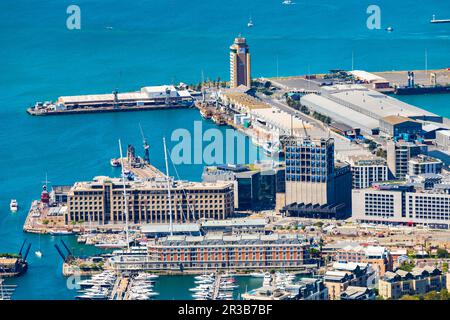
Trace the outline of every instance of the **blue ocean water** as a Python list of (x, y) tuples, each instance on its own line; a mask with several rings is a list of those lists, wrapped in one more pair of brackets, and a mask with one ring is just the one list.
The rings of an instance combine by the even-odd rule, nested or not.
[[(228, 47), (239, 33), (245, 36), (251, 48), (253, 76), (280, 76), (326, 71), (332, 68), (350, 69), (353, 51), (355, 68), (372, 71), (418, 69), (425, 68), (425, 50), (428, 56), (428, 69), (449, 67), (450, 43), (450, 24), (434, 25), (428, 23), (434, 13), (439, 18), (450, 18), (450, 1), (431, 0), (419, 5), (415, 0), (379, 1), (349, 0), (295, 1), (297, 5), (283, 6), (280, 0), (231, 0), (223, 1), (139, 0), (131, 1), (108, 0), (47, 1), (3, 0), (0, 4), (0, 166), (3, 172), (0, 177), (0, 252), (17, 251), (25, 238), (36, 246), (40, 243), (45, 258), (30, 257), (30, 269), (23, 277), (10, 281), (19, 285), (15, 299), (72, 299), (75, 293), (66, 289), (66, 281), (61, 275), (61, 261), (53, 247), (58, 238), (23, 234), (22, 227), (30, 201), (39, 197), (40, 189), (46, 173), (53, 184), (66, 184), (100, 175), (118, 174), (108, 164), (109, 159), (118, 154), (117, 139), (140, 146), (139, 123), (143, 127), (152, 147), (152, 163), (163, 169), (162, 136), (169, 137), (176, 128), (193, 129), (193, 121), (201, 119), (196, 110), (84, 115), (61, 117), (36, 118), (26, 115), (25, 108), (37, 101), (53, 100), (59, 96), (89, 93), (107, 93), (117, 88), (121, 91), (138, 90), (141, 86), (183, 82), (191, 83), (200, 81), (202, 72), (209, 78), (228, 79), (229, 62)], [(425, 95), (401, 98), (406, 101), (449, 117), (449, 95)], [(73, 3), (81, 8), (81, 30), (67, 30), (66, 25), (66, 9)], [(377, 4), (381, 9), (381, 30), (370, 30), (366, 28), (367, 6)], [(199, 180), (203, 165), (177, 167), (182, 179)], [(22, 207), (16, 215), (9, 213), (9, 200), (16, 197)], [(70, 246), (78, 253), (87, 254), (93, 249), (79, 246), (69, 237)], [(175, 296), (163, 295), (167, 299), (185, 296), (185, 291), (166, 290)], [(246, 23), (251, 15), (255, 26), (249, 30)], [(211, 122), (202, 122), (205, 129), (215, 128)], [(395, 31), (390, 33), (383, 30), (391, 25)]]

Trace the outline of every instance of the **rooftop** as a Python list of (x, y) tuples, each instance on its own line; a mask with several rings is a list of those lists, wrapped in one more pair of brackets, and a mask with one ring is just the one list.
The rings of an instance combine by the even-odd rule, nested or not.
[(266, 219), (262, 218), (235, 218), (237, 219), (219, 220), (212, 220), (206, 221), (202, 223), (202, 227), (231, 227), (236, 226), (234, 227), (245, 226), (256, 226), (265, 227), (267, 222), (266, 223)]
[(387, 116), (382, 119), (383, 121), (388, 123), (392, 125), (395, 125), (407, 122), (412, 122), (419, 123), (416, 121), (407, 117), (395, 115), (389, 115), (391, 116)]
[(368, 116), (362, 113), (356, 111), (341, 104), (331, 100), (326, 97), (320, 95), (314, 94), (309, 94), (304, 96), (300, 99), (301, 103), (318, 112), (325, 114), (329, 116), (334, 120), (345, 124), (353, 128), (359, 128), (367, 133), (371, 133), (372, 129), (379, 128), (379, 122), (375, 119)]
[(322, 88), (324, 94), (339, 101), (344, 105), (350, 106), (347, 109), (354, 108), (359, 109), (367, 115), (378, 120), (388, 116), (394, 115), (415, 118), (419, 118), (425, 116), (442, 118), (437, 115), (389, 96), (379, 92), (367, 88), (361, 85), (336, 85)]
[[(151, 233), (169, 233), (170, 231), (170, 224), (148, 224), (150, 225), (145, 225), (141, 226), (141, 231), (146, 234)], [(181, 224), (173, 224), (172, 227), (172, 231), (176, 233), (179, 232), (190, 232), (197, 233), (200, 231), (200, 227), (198, 224), (190, 223), (185, 223)]]

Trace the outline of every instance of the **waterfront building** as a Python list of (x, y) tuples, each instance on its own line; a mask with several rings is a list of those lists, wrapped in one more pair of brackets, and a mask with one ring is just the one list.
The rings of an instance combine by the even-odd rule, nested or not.
[(172, 227), (168, 224), (155, 223), (142, 225), (140, 228), (141, 232), (148, 238), (158, 238), (170, 236), (171, 232), (174, 235), (197, 236), (214, 233), (227, 235), (252, 234), (265, 234), (267, 222), (265, 218), (233, 218), (235, 219), (217, 220), (201, 220), (195, 223), (184, 223), (172, 224)]
[(350, 286), (366, 287), (368, 282), (369, 274), (369, 268), (368, 264), (360, 263), (334, 263), (332, 270), (327, 271), (324, 276), (324, 284), (328, 289), (329, 300), (338, 300), (341, 298), (341, 294)]
[(415, 120), (429, 121), (439, 123), (443, 123), (443, 117), (430, 112), (399, 100), (395, 98), (377, 91), (370, 89), (363, 85), (357, 84), (338, 84), (330, 86), (323, 86), (321, 89), (322, 96), (339, 104), (347, 108), (369, 117), (378, 121), (386, 117), (394, 115), (405, 117)]
[(353, 246), (350, 245), (336, 251), (334, 259), (340, 263), (365, 263), (369, 264), (378, 269), (379, 275), (384, 275), (386, 271), (391, 271), (393, 267), (393, 260), (392, 256), (387, 248), (379, 246), (363, 246), (361, 245)]
[(426, 176), (420, 176), (412, 183), (388, 183), (380, 184), (368, 189), (352, 190), (352, 197), (353, 217), (357, 222), (410, 225), (425, 225), (432, 228), (449, 229), (450, 225), (450, 185), (447, 177), (443, 182), (443, 177), (438, 175), (431, 175), (430, 177)]
[(265, 218), (234, 218), (236, 219), (218, 220), (210, 220), (201, 222), (201, 228), (202, 232), (206, 233), (218, 233), (238, 235), (241, 234), (265, 234), (266, 232), (265, 227), (266, 229), (267, 222)]
[(273, 286), (265, 286), (258, 288), (242, 294), (241, 297), (243, 300), (258, 301), (282, 300), (293, 300), (293, 296), (290, 292), (278, 288)]
[(443, 162), (440, 160), (429, 156), (423, 155), (419, 155), (410, 159), (408, 163), (408, 176), (414, 176), (431, 173), (432, 174), (439, 174), (442, 172)]
[(159, 270), (164, 271), (182, 272), (186, 271), (199, 273), (203, 273), (207, 270), (234, 270), (238, 271), (249, 270), (298, 270), (315, 266), (310, 256), (309, 243), (306, 239), (294, 234), (273, 235), (250, 234), (226, 236), (213, 234), (198, 237), (182, 236), (175, 236), (157, 239), (148, 243), (148, 254), (122, 254), (114, 256), (110, 262), (117, 271), (155, 271)]
[(398, 299), (405, 295), (422, 295), (428, 292), (435, 291), (439, 291), (446, 288), (447, 280), (447, 275), (442, 273), (442, 271), (436, 268), (427, 266), (423, 268), (416, 267), (411, 272), (405, 271), (399, 269), (394, 272), (387, 272), (384, 277), (379, 280), (379, 295), (386, 299)]
[(285, 155), (286, 161), (286, 193), (285, 200), (286, 206), (283, 210), (288, 215), (307, 216), (325, 218), (343, 218), (349, 215), (351, 206), (351, 188), (352, 182), (350, 165), (340, 162), (334, 162), (334, 141), (332, 138), (324, 139), (312, 139), (308, 137), (304, 138), (292, 137), (286, 141)]
[(385, 133), (392, 137), (398, 137), (402, 135), (416, 136), (422, 134), (422, 124), (419, 122), (406, 117), (395, 115), (391, 115), (380, 119), (380, 131)]
[(389, 85), (389, 81), (384, 78), (373, 73), (368, 72), (363, 70), (353, 70), (348, 72), (348, 74), (352, 75), (355, 79), (367, 84), (371, 84), (381, 82), (387, 82)]
[(328, 289), (324, 284), (323, 279), (317, 278), (303, 278), (291, 285), (287, 285), (284, 289), (280, 289), (274, 286), (264, 286), (245, 293), (241, 296), (243, 300), (258, 300), (262, 301), (269, 300), (328, 300)]
[(347, 162), (350, 163), (352, 172), (353, 189), (362, 189), (370, 187), (373, 183), (388, 180), (388, 169), (386, 160), (382, 158), (369, 155), (357, 155), (353, 156), (349, 156)]
[(300, 100), (301, 104), (307, 107), (310, 111), (314, 111), (322, 114), (327, 115), (336, 121), (345, 124), (354, 130), (361, 131), (370, 135), (379, 133), (379, 121), (369, 116), (351, 108), (349, 108), (339, 102), (318, 94), (308, 94), (301, 97)]
[(234, 43), (230, 47), (230, 87), (235, 88), (243, 85), (247, 87), (251, 87), (251, 67), (249, 47), (247, 44), (246, 39), (241, 37), (237, 37), (239, 38), (235, 38)]
[(407, 141), (391, 141), (387, 143), (387, 162), (391, 173), (395, 178), (400, 179), (405, 179), (408, 172), (409, 164), (409, 160), (421, 154), (427, 154), (428, 150), (428, 146), (423, 144), (417, 144), (413, 142)]
[(376, 296), (376, 294), (374, 290), (366, 287), (363, 287), (349, 286), (345, 291), (341, 293), (340, 298), (340, 300), (375, 300)]
[(252, 211), (271, 210), (276, 207), (277, 194), (285, 192), (285, 168), (281, 164), (276, 166), (271, 165), (268, 167), (263, 163), (248, 166), (240, 165), (237, 166), (233, 165), (213, 166), (205, 168), (201, 178), (206, 182), (230, 181), (234, 181), (236, 184), (237, 203), (236, 208), (240, 211)]
[(173, 225), (167, 224), (163, 224), (156, 223), (143, 225), (140, 228), (141, 233), (148, 238), (157, 238), (170, 236), (171, 232), (174, 235), (199, 236), (201, 235), (200, 225), (197, 223), (193, 223), (171, 224)]
[(436, 134), (436, 145), (441, 148), (445, 151), (450, 151), (450, 130), (444, 130), (440, 131), (437, 131)]
[(178, 89), (172, 85), (164, 85), (160, 86), (152, 86), (142, 87), (140, 91), (120, 93), (116, 91), (109, 94), (96, 94), (72, 96), (60, 96), (55, 103), (45, 103), (37, 102), (32, 108), (28, 109), (28, 113), (37, 115), (46, 114), (54, 114), (59, 112), (64, 113), (64, 111), (78, 111), (91, 112), (97, 110), (118, 110), (122, 109), (127, 110), (151, 109), (151, 107), (164, 106), (169, 107), (181, 107), (192, 106), (193, 102), (193, 98), (188, 90), (182, 89)]
[[(96, 177), (92, 182), (76, 182), (67, 195), (67, 205), (68, 209), (65, 216), (66, 224), (81, 222), (104, 224), (125, 224), (125, 204), (123, 192), (122, 178)], [(176, 181), (171, 181), (172, 218), (174, 223), (185, 222), (194, 222), (200, 219), (226, 219), (232, 217), (234, 210), (234, 187), (232, 182), (203, 183)], [(138, 181), (126, 181), (126, 187), (128, 198), (128, 221), (135, 224), (156, 223), (168, 223), (170, 219), (170, 214), (168, 202), (168, 186), (166, 180), (155, 178), (154, 180)]]

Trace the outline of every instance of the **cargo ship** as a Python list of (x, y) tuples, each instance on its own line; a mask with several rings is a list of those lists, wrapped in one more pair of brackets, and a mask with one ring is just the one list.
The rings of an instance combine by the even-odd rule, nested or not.
[(394, 93), (397, 95), (404, 95), (425, 94), (435, 94), (450, 93), (450, 85), (438, 85), (434, 86), (408, 86), (396, 87)]
[(56, 102), (46, 101), (48, 102), (36, 102), (35, 105), (27, 109), (27, 113), (34, 116), (93, 113), (106, 112), (139, 111), (146, 110), (176, 108), (185, 108), (192, 107), (194, 103), (194, 99), (191, 95), (189, 90), (182, 88), (178, 88), (172, 85), (165, 85), (161, 86), (143, 87), (140, 91), (120, 93), (116, 90), (109, 94), (100, 94), (69, 96), (62, 96), (58, 98)]

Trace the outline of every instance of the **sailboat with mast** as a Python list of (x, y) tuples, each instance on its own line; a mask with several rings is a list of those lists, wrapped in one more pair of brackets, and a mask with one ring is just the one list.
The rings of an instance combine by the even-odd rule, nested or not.
[(169, 228), (170, 236), (173, 236), (173, 230), (172, 211), (171, 191), (171, 181), (169, 173), (168, 160), (166, 141), (164, 137), (163, 139), (164, 150), (165, 160), (166, 172), (167, 190), (168, 194), (169, 212), (169, 221), (170, 225)]
[(128, 200), (126, 188), (125, 178), (124, 165), (123, 161), (124, 161), (122, 148), (121, 141), (119, 138), (119, 145), (120, 153), (121, 165), (122, 173), (121, 177), (122, 177), (123, 190), (124, 204), (125, 224), (126, 244), (127, 252), (131, 251), (130, 250), (129, 232), (128, 219), (129, 212), (128, 207)]
[[(41, 199), (45, 199), (44, 200), (48, 199), (48, 185), (49, 183), (48, 178), (48, 174), (46, 173), (43, 189), (42, 196), (41, 194)], [(38, 250), (35, 251), (35, 256), (38, 258), (42, 258), (43, 254), (41, 250), (41, 234), (39, 234), (39, 245)]]

